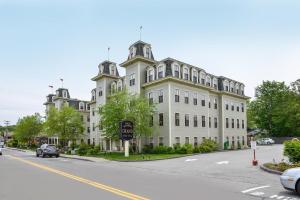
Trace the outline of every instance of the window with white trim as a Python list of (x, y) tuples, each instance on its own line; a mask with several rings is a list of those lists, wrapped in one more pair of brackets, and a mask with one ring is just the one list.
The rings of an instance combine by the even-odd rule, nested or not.
[(130, 86), (134, 86), (135, 84), (135, 74), (133, 74), (135, 73), (131, 74), (129, 80), (129, 84)]

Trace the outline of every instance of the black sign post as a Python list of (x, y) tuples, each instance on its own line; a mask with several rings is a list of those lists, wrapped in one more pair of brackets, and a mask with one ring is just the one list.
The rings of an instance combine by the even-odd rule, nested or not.
[(130, 141), (133, 137), (133, 122), (126, 120), (122, 120), (124, 121), (121, 121), (119, 125), (120, 133), (120, 140), (121, 138), (124, 142), (125, 140), (125, 157), (128, 157), (129, 155), (129, 139)]

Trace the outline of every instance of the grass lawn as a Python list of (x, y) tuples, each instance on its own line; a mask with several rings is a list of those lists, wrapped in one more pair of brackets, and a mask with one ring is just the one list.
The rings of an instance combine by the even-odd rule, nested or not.
[(151, 160), (155, 160), (164, 159), (182, 157), (182, 156), (191, 155), (189, 154), (130, 154), (129, 157), (125, 157), (124, 154), (125, 153), (112, 152), (109, 152), (105, 153), (101, 153), (92, 157), (99, 157), (110, 160), (127, 161), (134, 161)]

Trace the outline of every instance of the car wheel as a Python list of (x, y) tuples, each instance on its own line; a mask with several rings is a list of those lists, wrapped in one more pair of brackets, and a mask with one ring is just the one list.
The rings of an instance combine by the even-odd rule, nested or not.
[(295, 190), (299, 195), (300, 193), (300, 179), (299, 179), (296, 184), (295, 189)]
[(36, 153), (36, 157), (39, 157), (39, 155), (40, 154)]
[(42, 152), (41, 154), (43, 158), (45, 158), (45, 154)]
[(60, 156), (57, 154), (56, 157), (57, 158)]

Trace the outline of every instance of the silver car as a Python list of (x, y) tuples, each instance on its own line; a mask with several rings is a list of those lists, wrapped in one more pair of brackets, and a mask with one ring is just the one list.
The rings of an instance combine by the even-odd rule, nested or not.
[(55, 145), (43, 144), (44, 145), (40, 145), (42, 146), (36, 150), (36, 155), (37, 157), (42, 156), (44, 158), (46, 156), (53, 157), (51, 156), (59, 157), (59, 152)]
[(285, 189), (290, 190), (296, 191), (299, 195), (300, 193), (300, 166), (299, 168), (295, 168), (289, 169), (285, 171), (284, 172), (280, 177), (281, 184), (282, 184)]

